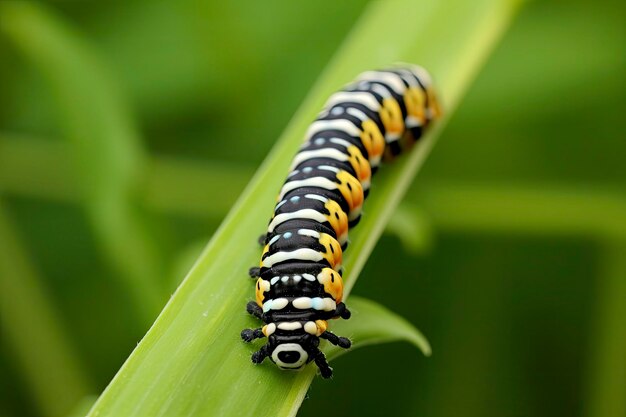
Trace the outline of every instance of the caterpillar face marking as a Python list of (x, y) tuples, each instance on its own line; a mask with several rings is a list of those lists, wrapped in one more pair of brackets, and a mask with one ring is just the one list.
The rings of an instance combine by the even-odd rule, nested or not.
[(301, 368), (307, 362), (308, 354), (299, 343), (285, 343), (277, 346), (272, 353), (272, 359), (277, 365), (283, 369), (293, 370)]
[(266, 337), (268, 342), (251, 355), (253, 363), (260, 363), (267, 358), (283, 370), (297, 370), (314, 361), (324, 378), (332, 377), (332, 371), (319, 347), (320, 338), (343, 348), (350, 348), (351, 342), (346, 338), (337, 336), (328, 330), (328, 320), (339, 318), (348, 319), (351, 314), (343, 302), (343, 281), (340, 273), (343, 255), (348, 243), (348, 230), (357, 224), (361, 216), (363, 204), (370, 188), (370, 181), (382, 160), (390, 161), (417, 142), (426, 128), (441, 113), (430, 76), (423, 68), (411, 64), (388, 69), (366, 72), (329, 98), (321, 112), (306, 132), (304, 143), (293, 160), (287, 178), (279, 192), (277, 203), (263, 239), (264, 247), (259, 266), (251, 268), (250, 275), (256, 278), (255, 300), (247, 303), (247, 311), (265, 323), (262, 328), (242, 330), (241, 337), (247, 342)]

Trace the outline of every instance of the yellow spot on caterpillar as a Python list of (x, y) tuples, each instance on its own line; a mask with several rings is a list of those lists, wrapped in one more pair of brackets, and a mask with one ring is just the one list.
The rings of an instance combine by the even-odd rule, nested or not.
[(320, 233), (319, 243), (323, 245), (326, 251), (322, 256), (327, 260), (331, 268), (339, 268), (342, 263), (342, 252), (341, 247), (338, 241), (331, 236), (325, 233)]
[(359, 181), (346, 171), (340, 171), (336, 176), (340, 183), (337, 187), (347, 201), (351, 212), (354, 210), (360, 210), (363, 203), (364, 197), (363, 189)]
[(325, 208), (330, 212), (327, 216), (328, 221), (338, 237), (346, 236), (348, 229), (348, 219), (346, 214), (341, 208), (338, 203), (333, 200), (329, 199), (325, 206)]
[(442, 113), (440, 105), (437, 96), (432, 88), (427, 88), (426, 94), (427, 94), (429, 104), (428, 107), (431, 113), (431, 118), (434, 119), (441, 117)]
[(361, 152), (358, 147), (353, 145), (349, 147), (348, 146), (347, 150), (349, 154), (349, 161), (354, 169), (361, 184), (369, 183), (371, 179), (371, 168), (369, 162), (363, 156)]
[(334, 270), (330, 268), (325, 268), (318, 274), (317, 278), (318, 282), (323, 285), (324, 291), (334, 299), (338, 303), (342, 302), (343, 290), (343, 283), (342, 278), (340, 274)]
[(264, 295), (265, 292), (269, 292), (270, 288), (270, 282), (262, 279), (263, 278), (259, 278), (256, 283), (256, 289), (255, 293), (257, 305), (261, 307), (262, 307), (265, 296)]
[(315, 323), (317, 327), (317, 336), (319, 336), (327, 330), (328, 326), (328, 325), (327, 321), (323, 320), (316, 320)]
[(404, 122), (402, 117), (402, 113), (400, 107), (398, 103), (395, 99), (391, 98), (387, 98), (383, 100), (382, 107), (380, 111), (380, 116), (384, 126), (387, 134), (391, 134), (399, 136), (404, 130)]
[(423, 127), (426, 121), (425, 109), (425, 105), (426, 97), (424, 92), (421, 88), (417, 87), (409, 87), (404, 95), (404, 99), (407, 110), (408, 115), (412, 116), (420, 122)]
[(361, 141), (366, 149), (368, 153), (370, 158), (376, 157), (380, 157), (384, 150), (385, 144), (385, 140), (380, 130), (374, 121), (370, 119), (363, 121), (362, 126)]

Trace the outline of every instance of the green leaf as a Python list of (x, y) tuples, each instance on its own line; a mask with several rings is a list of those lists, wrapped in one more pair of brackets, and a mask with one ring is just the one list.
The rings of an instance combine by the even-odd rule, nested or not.
[[(352, 295), (349, 300), (352, 316), (350, 320), (341, 320), (332, 323), (333, 331), (339, 334), (350, 338), (352, 342), (352, 349), (369, 345), (399, 341), (407, 341), (421, 350), (424, 355), (431, 356), (431, 347), (427, 340), (411, 323), (376, 302)], [(329, 344), (325, 350), (329, 360), (331, 360), (349, 351)]]
[[(246, 277), (248, 267), (257, 264), (261, 251), (256, 242), (271, 213), (276, 193), (285, 177), (289, 163), (301, 142), (305, 130), (329, 94), (364, 70), (384, 66), (397, 61), (416, 62), (424, 65), (435, 77), (448, 116), (452, 113), (470, 82), (517, 9), (516, 2), (488, 0), (439, 2), (435, 0), (375, 2), (366, 12), (227, 217), (148, 333), (137, 347), (92, 409), (89, 416), (248, 416), (295, 416), (315, 373), (313, 365), (298, 373), (282, 372), (268, 363), (253, 367), (249, 358), (255, 347), (243, 344), (239, 339), (240, 329), (260, 325), (244, 312), (245, 303), (253, 297), (253, 285)], [(374, 182), (362, 222), (351, 235), (351, 244), (345, 258), (345, 280), (348, 293), (402, 196), (425, 159), (442, 127), (441, 121), (421, 142), (415, 150), (392, 166), (384, 168)]]
[(399, 238), (405, 250), (410, 253), (418, 255), (428, 253), (433, 244), (434, 237), (432, 222), (427, 213), (418, 206), (414, 204), (403, 203), (398, 206), (394, 215), (387, 224), (386, 233), (395, 235)]

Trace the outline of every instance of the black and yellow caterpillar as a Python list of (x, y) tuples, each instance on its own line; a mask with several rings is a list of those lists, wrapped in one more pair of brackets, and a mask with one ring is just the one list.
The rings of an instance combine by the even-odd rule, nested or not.
[(287, 178), (282, 187), (266, 234), (260, 238), (264, 246), (260, 266), (251, 268), (250, 275), (256, 279), (256, 301), (248, 302), (247, 311), (267, 324), (261, 328), (242, 330), (241, 337), (247, 342), (267, 336), (268, 342), (251, 356), (253, 363), (261, 363), (267, 356), (282, 369), (299, 369), (309, 362), (315, 362), (324, 378), (332, 377), (332, 370), (319, 347), (320, 337), (343, 348), (350, 348), (350, 339), (335, 335), (328, 330), (328, 319), (351, 317), (343, 301), (343, 284), (341, 276), (342, 251), (348, 246), (348, 229), (359, 223), (363, 202), (369, 191), (371, 178), (383, 160), (389, 161), (412, 146), (421, 136), (428, 124), (439, 116), (440, 111), (429, 74), (423, 68), (412, 65), (404, 65), (383, 70), (364, 72), (342, 90), (332, 95), (306, 133), (305, 142), (293, 160)]

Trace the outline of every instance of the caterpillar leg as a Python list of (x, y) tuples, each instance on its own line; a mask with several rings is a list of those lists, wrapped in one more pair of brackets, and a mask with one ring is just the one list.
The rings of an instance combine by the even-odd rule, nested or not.
[(333, 373), (332, 369), (329, 365), (327, 360), (324, 354), (319, 350), (317, 350), (314, 360), (320, 371), (321, 376), (326, 379), (331, 378)]
[(250, 342), (256, 339), (262, 338), (266, 336), (264, 334), (261, 327), (256, 329), (245, 329), (241, 331), (241, 338), (246, 342)]
[(261, 320), (263, 320), (263, 311), (254, 301), (250, 301), (246, 306), (246, 311), (250, 314)]
[(351, 317), (351, 313), (343, 302), (341, 302), (337, 304), (336, 309), (337, 316), (347, 320)]
[(267, 235), (265, 234), (263, 234), (259, 236), (257, 241), (260, 246), (263, 247), (264, 247), (266, 243), (266, 239)]
[(260, 268), (258, 267), (251, 267), (248, 272), (250, 278), (256, 279), (257, 278), (260, 276)]
[(252, 362), (256, 364), (258, 364), (262, 363), (265, 359), (270, 354), (269, 349), (267, 345), (265, 345), (258, 351), (253, 353), (251, 357)]
[[(347, 338), (338, 336), (328, 330), (320, 335), (320, 337), (327, 340), (334, 345), (338, 346), (342, 348), (347, 349), (351, 347), (351, 341)], [(243, 338), (243, 334), (242, 332), (242, 336)]]

